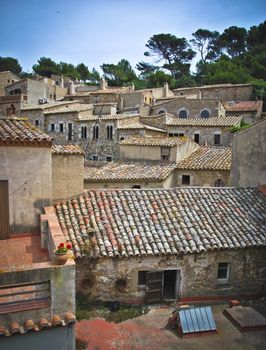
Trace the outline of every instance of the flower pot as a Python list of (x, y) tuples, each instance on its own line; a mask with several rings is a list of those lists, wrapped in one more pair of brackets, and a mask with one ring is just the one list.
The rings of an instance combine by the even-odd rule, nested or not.
[(59, 253), (55, 251), (53, 253), (53, 260), (56, 265), (63, 265), (67, 262), (68, 258), (68, 252), (60, 253)]

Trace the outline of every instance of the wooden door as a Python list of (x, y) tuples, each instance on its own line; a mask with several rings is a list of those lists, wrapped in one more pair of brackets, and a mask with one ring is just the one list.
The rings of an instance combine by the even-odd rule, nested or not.
[(0, 239), (8, 239), (9, 237), (9, 206), (8, 187), (8, 181), (0, 181)]
[(146, 302), (149, 303), (160, 303), (162, 300), (162, 287), (163, 275), (163, 271), (149, 271), (147, 272), (146, 285)]

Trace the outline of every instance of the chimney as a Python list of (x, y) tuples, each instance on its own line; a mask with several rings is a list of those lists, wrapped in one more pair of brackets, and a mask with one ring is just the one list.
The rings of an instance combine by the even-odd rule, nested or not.
[(164, 97), (167, 97), (169, 94), (169, 86), (167, 82), (165, 82), (164, 85)]
[(101, 90), (105, 90), (107, 86), (107, 83), (104, 77), (103, 76), (100, 80), (100, 87), (99, 85), (100, 89)]

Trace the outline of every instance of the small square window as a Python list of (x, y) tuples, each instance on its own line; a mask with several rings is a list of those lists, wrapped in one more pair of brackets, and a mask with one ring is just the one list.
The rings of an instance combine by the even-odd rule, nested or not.
[(138, 271), (138, 284), (139, 286), (143, 285), (147, 285), (146, 284), (147, 271)]
[(214, 145), (220, 145), (221, 143), (221, 135), (219, 134), (214, 134)]
[(93, 161), (98, 161), (98, 156), (97, 155), (93, 155), (92, 158)]
[(106, 156), (106, 161), (111, 162), (112, 160), (112, 156)]
[(190, 175), (182, 175), (182, 185), (190, 185)]
[(229, 276), (229, 263), (218, 263), (218, 267), (217, 278), (219, 280), (228, 280)]

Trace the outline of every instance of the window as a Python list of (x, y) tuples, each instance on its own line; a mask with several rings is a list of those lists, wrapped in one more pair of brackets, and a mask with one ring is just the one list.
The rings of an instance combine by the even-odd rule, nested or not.
[(94, 126), (93, 127), (93, 139), (98, 139), (99, 137), (99, 129), (98, 125)]
[(224, 187), (224, 182), (220, 179), (218, 179), (216, 180), (214, 185), (216, 186), (214, 187)]
[(107, 126), (107, 139), (112, 139), (113, 137), (113, 126), (111, 125), (112, 126)]
[(83, 139), (87, 139), (87, 127), (86, 126), (82, 126), (81, 129), (81, 138)]
[(199, 139), (200, 135), (199, 133), (195, 133), (194, 136), (194, 141), (197, 143), (199, 143)]
[(134, 185), (133, 184), (132, 189), (141, 189), (141, 186), (139, 185)]
[(35, 126), (38, 127), (39, 125), (39, 120), (37, 118), (35, 121)]
[(184, 133), (180, 133), (176, 135), (179, 137), (184, 137)]
[(120, 137), (120, 141), (123, 141), (125, 138), (124, 137)]
[(221, 143), (221, 135), (219, 134), (214, 134), (214, 145), (220, 145)]
[(205, 109), (206, 110), (203, 110), (200, 114), (201, 118), (208, 118), (210, 115), (209, 111)]
[(188, 115), (187, 116), (187, 111), (186, 110), (182, 110), (180, 111), (179, 112), (179, 118), (184, 119), (186, 119)]
[(147, 103), (147, 97), (145, 95), (144, 100), (144, 102)]
[(160, 109), (157, 113), (157, 114), (161, 114), (166, 113), (166, 110), (162, 109)]
[(169, 160), (170, 154), (170, 147), (161, 147), (161, 159), (164, 160)]
[(138, 271), (138, 284), (139, 286), (143, 286), (147, 284), (146, 283), (147, 271)]
[(56, 124), (52, 123), (50, 125), (50, 131), (55, 131), (55, 125)]
[(61, 132), (61, 134), (64, 130), (64, 124), (63, 123), (59, 123), (59, 132)]
[(73, 133), (73, 127), (72, 123), (68, 123), (68, 138), (66, 139), (71, 140), (73, 139), (72, 131)]
[(106, 156), (106, 161), (111, 162), (112, 160), (112, 156)]
[(229, 263), (218, 263), (217, 279), (220, 280), (228, 280), (229, 276)]
[(182, 185), (190, 185), (190, 175), (182, 175)]
[(91, 157), (93, 161), (98, 161), (98, 155), (92, 155), (92, 157)]

